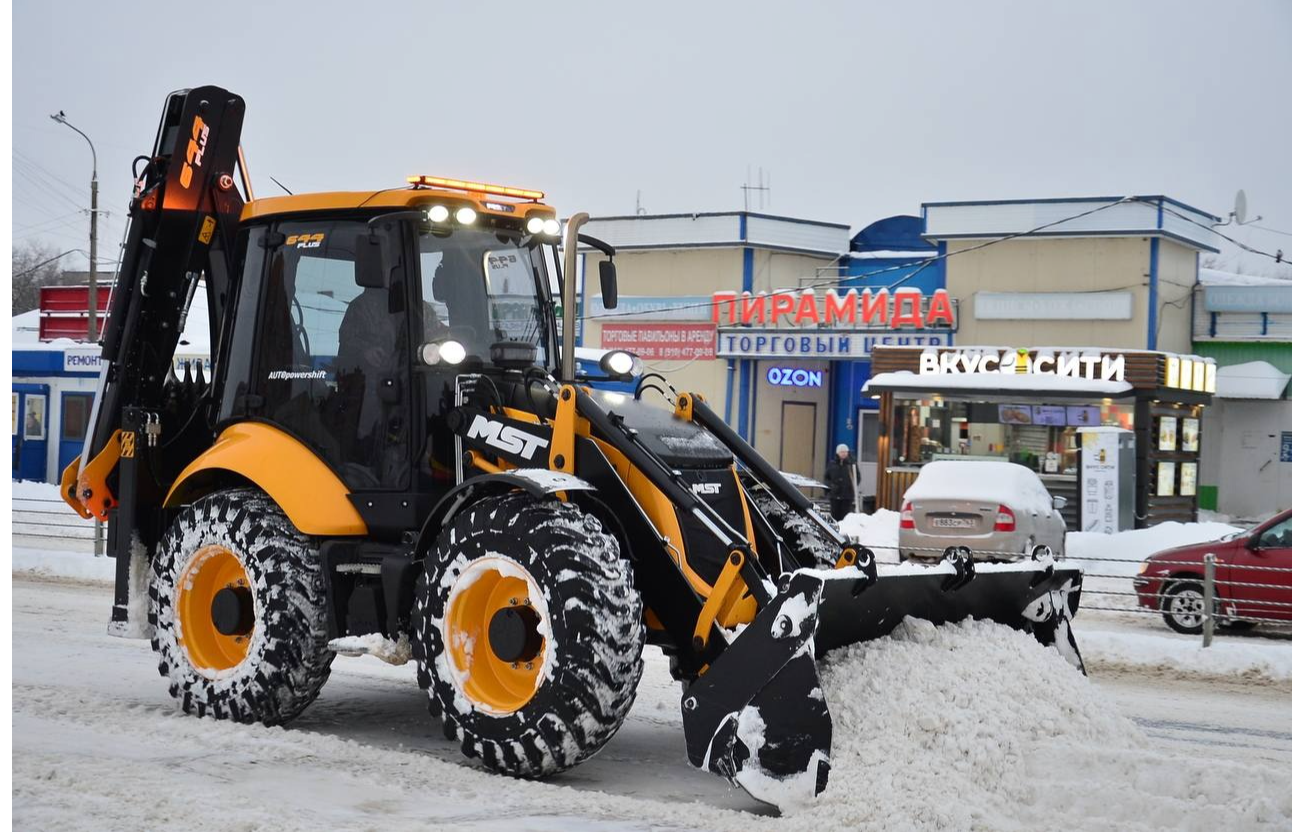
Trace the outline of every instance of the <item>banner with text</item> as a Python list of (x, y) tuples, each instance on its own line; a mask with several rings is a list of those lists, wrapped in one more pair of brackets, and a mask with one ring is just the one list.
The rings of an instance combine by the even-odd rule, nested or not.
[(605, 350), (618, 349), (634, 353), (646, 361), (668, 361), (709, 360), (715, 358), (715, 326), (711, 324), (681, 324), (607, 323), (602, 325), (601, 346)]

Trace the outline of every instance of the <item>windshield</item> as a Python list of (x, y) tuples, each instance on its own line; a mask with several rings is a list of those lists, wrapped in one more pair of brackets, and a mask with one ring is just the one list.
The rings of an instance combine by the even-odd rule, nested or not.
[(517, 232), (500, 229), (459, 229), (451, 231), (422, 230), (418, 236), (423, 306), (423, 342), (452, 339), (464, 345), (468, 355), (488, 362), (492, 344), (508, 342), (533, 346), (537, 365), (551, 370), (555, 364), (550, 308), (546, 310), (542, 299), (549, 298), (546, 262), (550, 247), (526, 243), (527, 237)]

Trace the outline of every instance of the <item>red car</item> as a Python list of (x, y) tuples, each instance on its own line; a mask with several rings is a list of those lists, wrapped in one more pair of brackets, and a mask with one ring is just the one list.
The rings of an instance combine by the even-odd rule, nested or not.
[(1164, 550), (1149, 556), (1134, 582), (1140, 606), (1162, 611), (1164, 620), (1172, 630), (1185, 634), (1196, 634), (1202, 631), (1204, 609), (1203, 556), (1212, 552), (1218, 560), (1215, 569), (1215, 609), (1218, 625), (1238, 629), (1247, 629), (1259, 622), (1245, 619), (1262, 619), (1274, 622), (1291, 623), (1291, 572), (1262, 570), (1236, 567), (1271, 567), (1289, 570), (1292, 566), (1291, 543), (1292, 511), (1288, 510), (1252, 529), (1214, 541)]

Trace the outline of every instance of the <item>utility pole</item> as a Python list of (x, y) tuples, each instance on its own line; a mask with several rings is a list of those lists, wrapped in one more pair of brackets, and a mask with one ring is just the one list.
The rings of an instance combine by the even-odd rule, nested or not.
[(91, 184), (88, 306), (88, 341), (94, 343), (98, 341), (98, 322), (97, 247), (98, 199), (97, 157), (93, 144), (87, 135), (67, 121), (65, 114), (62, 110), (58, 113), (50, 116), (53, 120), (74, 130), (86, 140), (91, 149), (93, 166)]

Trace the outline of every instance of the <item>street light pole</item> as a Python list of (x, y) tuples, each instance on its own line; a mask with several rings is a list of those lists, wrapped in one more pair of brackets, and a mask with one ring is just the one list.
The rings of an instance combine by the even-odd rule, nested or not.
[(74, 130), (86, 140), (91, 149), (93, 164), (91, 186), (90, 223), (89, 273), (88, 312), (88, 340), (93, 343), (98, 340), (97, 311), (98, 313), (97, 265), (98, 182), (97, 171), (97, 158), (94, 146), (89, 137), (82, 131), (68, 122), (63, 111), (50, 116), (53, 120)]

